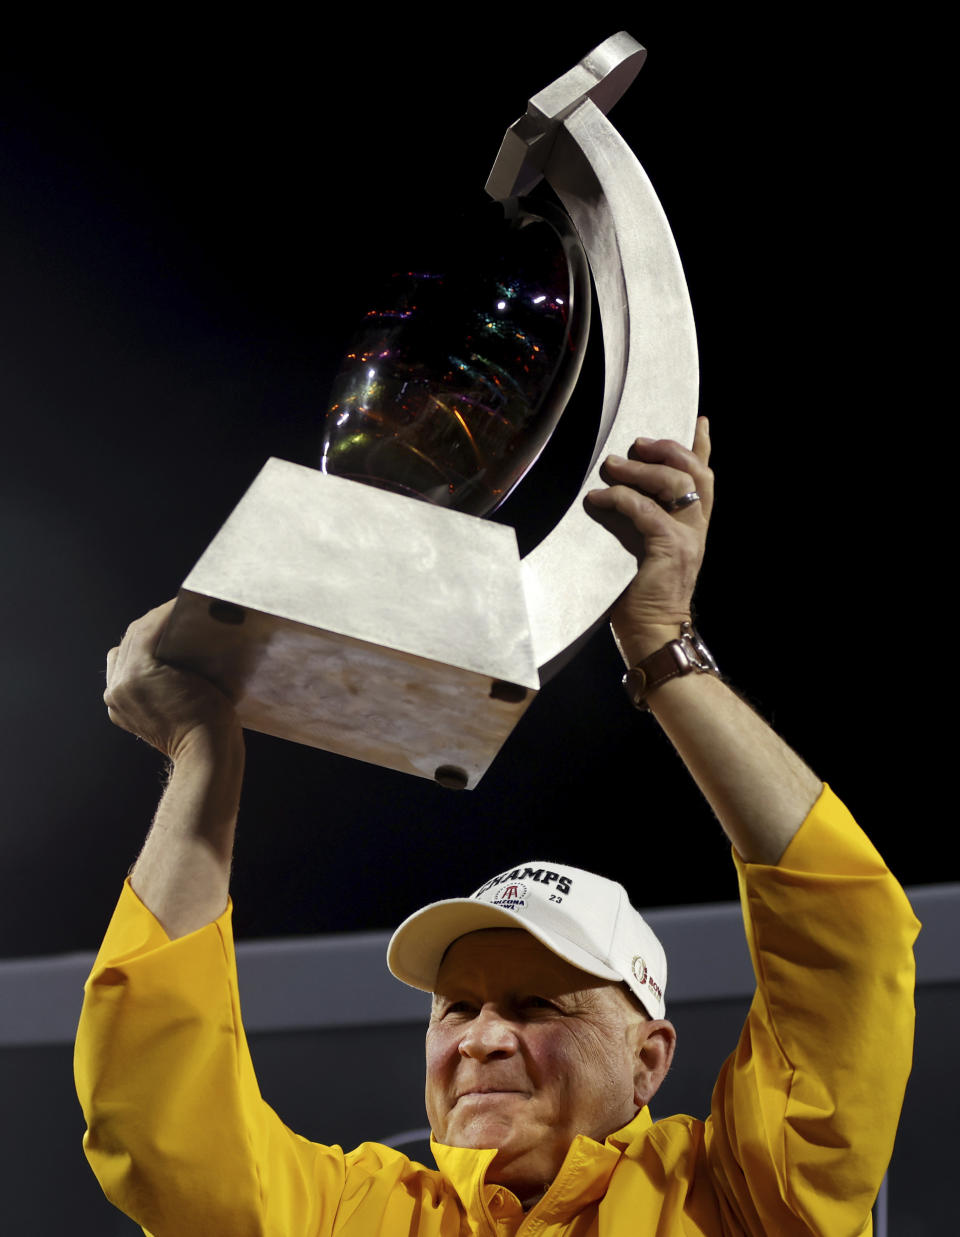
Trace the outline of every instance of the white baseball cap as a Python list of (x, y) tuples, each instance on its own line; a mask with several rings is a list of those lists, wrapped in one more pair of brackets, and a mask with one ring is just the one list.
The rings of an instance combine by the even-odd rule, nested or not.
[(490, 878), (469, 897), (433, 902), (407, 918), (394, 933), (387, 950), (387, 966), (396, 977), (410, 986), (430, 993), (435, 990), (438, 971), (446, 950), (459, 937), (482, 928), (510, 927), (525, 929), (556, 954), (581, 970), (612, 981), (625, 983), (653, 1019), (664, 1017), (667, 970), (666, 956), (660, 941), (631, 903), (623, 885), (585, 870), (545, 861), (530, 861)]

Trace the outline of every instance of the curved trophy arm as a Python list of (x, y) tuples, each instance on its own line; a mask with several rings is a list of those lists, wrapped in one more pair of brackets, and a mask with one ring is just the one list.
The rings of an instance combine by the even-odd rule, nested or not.
[[(583, 509), (584, 493), (603, 484), (599, 477), (599, 462), (610, 452), (625, 455), (636, 436), (669, 437), (692, 443), (697, 411), (698, 367), (695, 328), (687, 288), (675, 242), (659, 200), (635, 155), (600, 109), (613, 103), (641, 66), (643, 48), (623, 33), (608, 40), (577, 67), (533, 99), (525, 117), (508, 131), (508, 137), (525, 124), (530, 145), (526, 160), (518, 160), (515, 144), (506, 140), (486, 189), (504, 190), (515, 172), (514, 192), (525, 192), (541, 175), (560, 197), (579, 233), (592, 269), (601, 318), (605, 352), (605, 386), (600, 428), (587, 475), (577, 497), (551, 533), (521, 563), (534, 652), (543, 683), (562, 666), (603, 619), (636, 570), (635, 559)], [(600, 81), (572, 100), (568, 96), (592, 65), (607, 65), (614, 79), (608, 91)], [(548, 100), (561, 119), (533, 131), (541, 100)]]

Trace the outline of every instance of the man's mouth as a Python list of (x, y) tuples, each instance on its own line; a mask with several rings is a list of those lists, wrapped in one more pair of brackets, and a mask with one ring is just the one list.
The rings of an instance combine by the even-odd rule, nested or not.
[(456, 1099), (490, 1097), (508, 1095), (523, 1095), (527, 1093), (517, 1089), (490, 1087), (485, 1086), (470, 1089), (460, 1093)]

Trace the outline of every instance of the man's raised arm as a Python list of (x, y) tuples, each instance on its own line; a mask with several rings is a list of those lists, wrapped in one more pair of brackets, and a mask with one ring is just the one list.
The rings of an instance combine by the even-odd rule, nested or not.
[(206, 679), (165, 665), (155, 658), (157, 644), (174, 604), (171, 600), (130, 625), (120, 645), (108, 653), (105, 699), (111, 721), (153, 745), (171, 761), (170, 778), (143, 849), (131, 873), (131, 885), (142, 902), (151, 910), (172, 939), (186, 935), (221, 916), (227, 904), (234, 834), (243, 773), (244, 749), (242, 730), (230, 701)]
[[(610, 488), (589, 493), (588, 510), (638, 556), (638, 574), (612, 610), (613, 630), (628, 668), (679, 637), (682, 624), (691, 620), (691, 599), (702, 559), (713, 501), (714, 479), (708, 464), (710, 448), (707, 420), (700, 417), (692, 451), (671, 440), (637, 440), (627, 460), (610, 457), (603, 469)], [(651, 691), (647, 702), (709, 802), (738, 853), (747, 862), (776, 864), (822, 790), (820, 778), (728, 687), (712, 673), (693, 673), (670, 679)]]
[[(735, 1219), (729, 1230), (752, 1234), (863, 1234), (890, 1157), (911, 1062), (914, 974), (912, 945), (919, 927), (905, 896), (864, 833), (806, 765), (715, 674), (695, 671), (667, 679), (650, 689), (646, 701), (696, 780), (738, 853), (742, 908), (758, 986), (738, 1046), (720, 1071), (708, 1123), (706, 1163), (718, 1196)], [(689, 612), (714, 498), (707, 425), (700, 419), (692, 451), (670, 441), (636, 442), (628, 460), (609, 460), (602, 473), (610, 488), (590, 494), (588, 507), (638, 558), (638, 574), (615, 606), (611, 621), (625, 661), (632, 668), (677, 638)], [(655, 661), (646, 665), (655, 682), (663, 671)], [(637, 673), (637, 697), (650, 682)]]
[(233, 840), (243, 769), (243, 736), (231, 702), (208, 681), (159, 663), (154, 652), (173, 603), (166, 604), (131, 625), (119, 647), (108, 654), (106, 702), (111, 720), (150, 743), (171, 760), (171, 774), (147, 841), (120, 898), (87, 983), (75, 1049), (75, 1084), (88, 1126), (83, 1149), (108, 1199), (155, 1237), (237, 1237), (241, 1234), (322, 1233), (342, 1187), (343, 1153), (296, 1139), (262, 1100), (241, 1021), (234, 948), (227, 906)]

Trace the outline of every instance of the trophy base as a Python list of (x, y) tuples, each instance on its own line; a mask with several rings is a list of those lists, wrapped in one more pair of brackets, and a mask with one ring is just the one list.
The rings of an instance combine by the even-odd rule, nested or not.
[(268, 462), (185, 581), (157, 654), (165, 661), (206, 676), (234, 700), (241, 722), (248, 728), (430, 779), (452, 788), (474, 788), (536, 694), (539, 684), (525, 608), (514, 530), (272, 458)]

